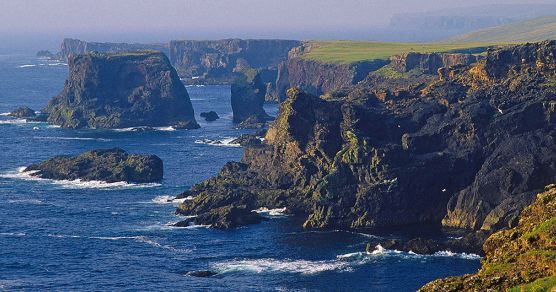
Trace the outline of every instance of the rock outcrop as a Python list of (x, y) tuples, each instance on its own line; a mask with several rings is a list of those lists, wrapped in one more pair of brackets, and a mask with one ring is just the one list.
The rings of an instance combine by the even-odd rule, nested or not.
[(41, 50), (37, 52), (36, 55), (39, 58), (43, 58), (50, 59), (55, 58), (55, 55), (49, 51), (47, 50)]
[(433, 53), (421, 53), (411, 52), (406, 54), (392, 56), (390, 59), (390, 65), (399, 72), (407, 72), (416, 69), (426, 74), (437, 74), (440, 68), (446, 68), (461, 65), (470, 65), (477, 62), (480, 58), (480, 57), (470, 54)]
[(207, 112), (203, 112), (199, 115), (204, 118), (205, 118), (206, 121), (214, 121), (220, 118), (216, 112), (214, 111), (211, 111)]
[(224, 39), (226, 40), (202, 41), (187, 40), (177, 41), (171, 41), (169, 45), (170, 52), (169, 53), (170, 60), (186, 83), (200, 83), (217, 84), (221, 83), (230, 84), (233, 80), (235, 76), (234, 72), (239, 72), (246, 67), (258, 69), (276, 68), (279, 63), (287, 59), (288, 53), (291, 49), (301, 44), (301, 42), (293, 40), (256, 40)]
[(161, 181), (163, 177), (163, 163), (161, 159), (155, 155), (145, 155), (129, 154), (123, 150), (118, 148), (89, 151), (73, 157), (67, 156), (57, 156), (40, 163), (29, 166), (24, 170), (33, 176), (47, 179), (62, 180), (101, 181), (110, 183), (115, 182), (142, 183), (148, 183)]
[(120, 128), (142, 126), (172, 126), (189, 129), (198, 128), (187, 90), (181, 82), (175, 70), (170, 64), (166, 56), (159, 52), (149, 51), (113, 54), (88, 53), (80, 55), (71, 55), (69, 62), (69, 76), (61, 93), (50, 101), (44, 112), (49, 113), (48, 122), (66, 128)]
[(233, 112), (233, 122), (237, 124), (242, 128), (261, 128), (270, 117), (266, 113), (263, 107), (265, 101), (266, 91), (266, 87), (263, 83), (258, 73), (252, 69), (237, 77), (231, 85), (231, 104)]
[(519, 218), (519, 222), (516, 227), (495, 233), (488, 238), (484, 245), (485, 256), (482, 260), (482, 267), (478, 273), (459, 277), (451, 277), (434, 281), (424, 286), (420, 291), (515, 291), (552, 291), (556, 286), (556, 185), (547, 186), (544, 192), (538, 195), (534, 203), (523, 210)]
[(63, 61), (69, 61), (70, 56), (93, 52), (104, 53), (121, 53), (135, 51), (153, 50), (162, 52), (168, 55), (169, 53), (168, 44), (142, 44), (136, 43), (132, 44), (126, 43), (111, 43), (89, 42), (75, 39), (65, 38), (60, 47), (60, 51), (56, 54), (56, 58)]
[(17, 118), (32, 118), (36, 116), (36, 115), (35, 111), (30, 108), (26, 106), (24, 106), (19, 108), (9, 113), (9, 116)]
[(351, 229), (433, 224), (465, 228), (489, 233), (502, 228), (515, 226), (518, 213), (533, 200), (534, 194), (556, 179), (556, 113), (554, 74), (556, 42), (546, 42), (490, 51), (487, 58), (471, 66), (459, 66), (445, 71), (442, 79), (393, 80), (370, 78), (358, 84), (354, 89), (319, 98), (295, 89), (289, 91), (288, 99), (282, 104), (279, 115), (266, 134), (264, 143), (246, 148), (242, 162), (229, 162), (217, 176), (194, 186), (182, 195), (196, 198), (180, 205), (178, 212), (188, 215), (200, 215), (225, 206), (245, 206), (249, 209), (286, 207), (289, 212), (306, 216), (304, 228), (333, 229)]

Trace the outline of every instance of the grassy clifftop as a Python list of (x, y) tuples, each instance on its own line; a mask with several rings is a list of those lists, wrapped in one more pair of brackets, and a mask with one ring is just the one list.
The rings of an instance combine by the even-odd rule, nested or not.
[(462, 35), (451, 40), (460, 43), (463, 42), (534, 42), (546, 40), (556, 40), (556, 16), (548, 16), (530, 20), (481, 30)]
[(387, 59), (391, 56), (409, 52), (419, 52), (423, 53), (438, 52), (450, 52), (467, 51), (475, 53), (483, 51), (486, 47), (496, 44), (492, 43), (471, 42), (467, 43), (406, 43), (384, 42), (358, 41), (321, 41), (309, 43), (309, 49), (303, 54), (303, 58), (328, 63), (338, 63), (347, 64), (362, 61), (370, 61), (380, 59)]

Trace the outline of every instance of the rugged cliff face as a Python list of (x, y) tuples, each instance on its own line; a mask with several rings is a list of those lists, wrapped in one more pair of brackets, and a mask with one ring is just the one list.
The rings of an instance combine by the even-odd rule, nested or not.
[(426, 285), (419, 291), (552, 291), (556, 286), (556, 185), (546, 186), (545, 192), (538, 195), (534, 203), (523, 211), (519, 217), (519, 222), (516, 227), (493, 234), (486, 241), (483, 247), (486, 255), (482, 260), (482, 269), (476, 274), (437, 280)]
[(71, 55), (69, 62), (69, 76), (61, 93), (50, 101), (44, 112), (49, 113), (48, 122), (57, 125), (68, 128), (120, 128), (138, 126), (175, 126), (181, 128), (197, 128), (193, 110), (187, 91), (165, 55), (159, 52), (144, 51), (118, 54), (110, 54), (90, 53), (79, 55)]
[(233, 122), (238, 123), (240, 128), (262, 128), (269, 117), (266, 113), (263, 107), (265, 100), (267, 86), (263, 82), (259, 73), (254, 70), (250, 70), (236, 77), (231, 86), (231, 102), (233, 113)]
[(136, 44), (120, 43), (108, 43), (88, 42), (75, 39), (64, 39), (61, 45), (60, 50), (55, 57), (61, 60), (68, 61), (70, 55), (83, 54), (88, 52), (111, 53), (118, 53), (134, 51), (153, 50), (160, 51), (168, 55), (169, 51), (168, 48), (168, 44), (142, 44), (134, 43)]
[(372, 76), (349, 91), (336, 93), (324, 99), (292, 89), (282, 105), (279, 116), (269, 129), (264, 144), (247, 148), (241, 163), (228, 163), (217, 176), (195, 186), (182, 195), (195, 196), (194, 200), (184, 202), (177, 211), (189, 215), (198, 215), (223, 206), (245, 206), (252, 209), (261, 207), (286, 208), (291, 212), (306, 216), (305, 228), (366, 228), (415, 224), (435, 224), (489, 231), (515, 225), (517, 216), (543, 186), (556, 181), (556, 128), (554, 72), (556, 43), (547, 42), (491, 51), (486, 59), (469, 67), (459, 67), (443, 71), (442, 79), (382, 79)]
[(417, 69), (426, 74), (437, 74), (439, 68), (446, 68), (459, 65), (470, 65), (478, 61), (479, 57), (469, 54), (459, 54), (437, 53), (417, 53), (413, 52), (390, 57), (390, 65), (399, 72), (408, 72), (412, 70)]
[(275, 67), (281, 62), (287, 59), (288, 53), (292, 48), (300, 45), (300, 41), (286, 40), (252, 40), (228, 39), (226, 40), (204, 41), (197, 41), (187, 40), (170, 42), (170, 59), (180, 75), (188, 80), (184, 81), (189, 82), (220, 83), (231, 83), (234, 76), (233, 72), (238, 72), (247, 67), (259, 69), (271, 67)]

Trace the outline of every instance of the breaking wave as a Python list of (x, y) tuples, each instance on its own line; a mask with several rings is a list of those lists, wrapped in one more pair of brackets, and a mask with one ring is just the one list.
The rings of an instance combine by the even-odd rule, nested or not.
[(276, 272), (305, 274), (309, 275), (329, 271), (352, 271), (351, 265), (349, 263), (335, 260), (325, 261), (296, 260), (288, 259), (280, 260), (278, 259), (266, 258), (268, 259), (255, 259), (235, 260), (213, 264), (211, 268), (219, 273), (231, 273), (235, 272), (252, 273), (274, 273)]
[(406, 259), (417, 259), (439, 257), (452, 257), (469, 260), (477, 260), (481, 258), (480, 256), (475, 254), (461, 253), (456, 253), (449, 251), (440, 251), (430, 255), (418, 254), (411, 251), (409, 252), (405, 252), (397, 250), (391, 250), (383, 248), (381, 245), (377, 245), (372, 252), (359, 252), (346, 254), (337, 256), (338, 259), (356, 259), (363, 260), (367, 258), (372, 258), (390, 256), (400, 257)]
[(31, 181), (44, 182), (59, 186), (65, 189), (105, 189), (109, 190), (114, 189), (124, 189), (147, 188), (158, 187), (162, 185), (158, 183), (152, 183), (138, 184), (123, 182), (118, 182), (110, 183), (102, 181), (83, 181), (79, 179), (75, 180), (57, 180), (40, 178), (32, 175), (38, 171), (25, 171), (26, 167), (21, 167), (14, 171), (8, 172), (0, 174), (0, 178), (17, 179)]
[(192, 200), (194, 198), (190, 196), (185, 198), (181, 198), (179, 199), (173, 196), (167, 195), (160, 195), (162, 196), (158, 196), (152, 199), (152, 203), (153, 202), (157, 204), (178, 204), (188, 200)]
[(231, 147), (241, 147), (241, 145), (240, 144), (232, 143), (231, 142), (237, 138), (235, 138), (234, 138), (229, 137), (218, 140), (208, 139), (203, 139), (195, 140), (194, 143), (198, 144), (202, 144), (214, 146)]
[(252, 211), (264, 216), (271, 217), (284, 217), (289, 215), (285, 213), (286, 211), (286, 207), (282, 208), (269, 209), (265, 207), (263, 207)]

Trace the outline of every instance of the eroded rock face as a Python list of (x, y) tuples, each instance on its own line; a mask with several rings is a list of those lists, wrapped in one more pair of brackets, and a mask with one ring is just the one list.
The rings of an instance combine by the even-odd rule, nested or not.
[(25, 171), (32, 171), (32, 175), (41, 178), (59, 180), (101, 181), (108, 182), (148, 183), (161, 181), (163, 177), (163, 163), (161, 159), (155, 155), (145, 155), (129, 154), (125, 151), (119, 148), (103, 149), (86, 152), (74, 157), (66, 156), (57, 156), (40, 163), (32, 165), (26, 168)]
[(187, 91), (164, 54), (152, 51), (142, 51), (118, 54), (109, 54), (89, 53), (81, 55), (71, 55), (69, 62), (69, 76), (61, 93), (50, 101), (45, 111), (50, 115), (47, 122), (67, 128), (121, 128), (141, 126), (175, 126), (179, 128), (193, 129), (198, 127), (194, 117), (194, 112)]
[(438, 53), (421, 53), (412, 52), (404, 54), (390, 57), (390, 64), (394, 69), (400, 72), (408, 72), (415, 69), (420, 70), (426, 74), (436, 74), (440, 68), (456, 66), (457, 65), (470, 65), (477, 62), (480, 58), (471, 54), (460, 54)]
[(556, 185), (546, 187), (545, 191), (537, 196), (533, 204), (524, 209), (519, 218), (519, 223), (513, 228), (495, 233), (488, 238), (483, 247), (486, 256), (482, 259), (482, 268), (477, 274), (467, 275), (460, 277), (451, 277), (434, 281), (424, 286), (420, 291), (506, 291), (514, 287), (518, 291), (548, 291), (554, 288), (556, 280)]
[(270, 117), (266, 113), (263, 108), (265, 100), (266, 88), (261, 79), (259, 74), (251, 72), (251, 74), (243, 74), (235, 79), (231, 86), (231, 102), (233, 113), (233, 122), (239, 124), (241, 128), (261, 128)]
[[(504, 227), (514, 226), (519, 213), (533, 198), (533, 194), (556, 179), (555, 88), (549, 64), (542, 66), (509, 65), (501, 61), (495, 65), (487, 59), (474, 65), (452, 69), (448, 79), (384, 80), (369, 78), (351, 90), (321, 98), (296, 90), (291, 90), (276, 120), (267, 131), (264, 144), (247, 147), (241, 163), (228, 163), (217, 176), (195, 186), (182, 195), (196, 197), (178, 207), (183, 214), (198, 215), (226, 206), (246, 205), (249, 209), (286, 207), (290, 212), (306, 216), (304, 228), (336, 229), (387, 227), (415, 224), (443, 224), (450, 227), (462, 227), (489, 233)], [(505, 77), (497, 77), (483, 72), (490, 66), (522, 68)], [(555, 43), (533, 44), (537, 51), (549, 52)], [(507, 54), (502, 49), (489, 54)], [(520, 46), (504, 50), (521, 51)]]
[(60, 47), (60, 51), (56, 54), (56, 58), (65, 61), (69, 61), (70, 56), (93, 52), (104, 53), (120, 53), (133, 51), (150, 50), (154, 50), (169, 54), (168, 44), (140, 44), (136, 43), (132, 44), (126, 43), (109, 43), (89, 42), (75, 39), (65, 38)]

